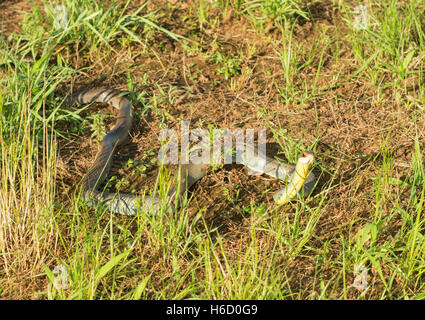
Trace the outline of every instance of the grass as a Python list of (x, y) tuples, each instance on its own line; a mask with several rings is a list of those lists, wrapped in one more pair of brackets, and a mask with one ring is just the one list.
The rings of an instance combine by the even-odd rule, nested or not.
[[(67, 8), (67, 19), (58, 21), (57, 8), (52, 2), (33, 2), (20, 21), (20, 29), (0, 34), (0, 296), (4, 299), (421, 299), (425, 298), (424, 154), (424, 62), (425, 46), (423, 2), (411, 0), (400, 6), (396, 0), (380, 0), (366, 6), (369, 18), (368, 29), (360, 30), (353, 27), (356, 15), (350, 1), (229, 0), (181, 2), (111, 0), (106, 3), (64, 0), (60, 3)], [(191, 121), (192, 128), (267, 128), (268, 141), (275, 157), (294, 163), (301, 151), (315, 150), (316, 158), (313, 169), (319, 181), (312, 195), (277, 207), (270, 198), (279, 185), (260, 177), (247, 177), (242, 169), (230, 167), (212, 171), (191, 189), (183, 206), (170, 213), (163, 205), (157, 216), (142, 212), (136, 217), (113, 216), (103, 208), (90, 209), (80, 197), (77, 185), (93, 160), (98, 141), (114, 120), (110, 109), (99, 105), (69, 106), (64, 103), (67, 92), (101, 84), (127, 91), (136, 113), (130, 141), (119, 150), (106, 187), (111, 191), (166, 194), (172, 172), (166, 167), (157, 168), (158, 134), (161, 128), (180, 128), (181, 121)], [(367, 289), (357, 290), (353, 284), (360, 266), (367, 269)]]

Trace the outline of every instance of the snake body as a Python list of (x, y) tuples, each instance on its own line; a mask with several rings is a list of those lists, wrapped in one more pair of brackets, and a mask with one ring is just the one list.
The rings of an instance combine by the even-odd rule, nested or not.
[[(104, 137), (93, 164), (81, 182), (82, 194), (85, 201), (93, 208), (103, 204), (111, 212), (129, 215), (136, 215), (142, 208), (148, 212), (156, 212), (161, 204), (161, 198), (157, 195), (148, 195), (144, 196), (121, 193), (115, 193), (103, 192), (98, 190), (110, 170), (113, 155), (117, 146), (126, 140), (132, 125), (133, 115), (133, 108), (129, 100), (123, 96), (121, 92), (110, 88), (98, 87), (73, 94), (68, 99), (69, 103), (87, 104), (95, 102), (108, 103), (119, 111), (115, 125)], [(263, 172), (268, 175), (288, 182), (287, 186), (273, 195), (277, 204), (283, 204), (294, 198), (304, 185), (306, 190), (311, 190), (315, 183), (315, 177), (313, 173), (308, 173), (309, 166), (314, 158), (312, 152), (304, 152), (303, 156), (299, 158), (296, 166), (280, 162), (264, 156), (266, 163), (260, 161), (255, 157), (247, 157), (248, 152), (242, 151), (241, 157), (243, 165), (254, 171)], [(166, 196), (167, 205), (173, 208), (179, 197), (198, 180), (204, 176), (208, 169), (208, 165), (190, 163), (181, 165), (176, 175), (176, 181), (180, 182), (171, 187)]]

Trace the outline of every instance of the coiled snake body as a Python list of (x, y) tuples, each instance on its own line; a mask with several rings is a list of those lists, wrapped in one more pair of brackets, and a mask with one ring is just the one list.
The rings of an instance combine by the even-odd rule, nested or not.
[[(142, 196), (120, 193), (111, 193), (98, 191), (99, 187), (105, 179), (109, 171), (112, 161), (112, 157), (117, 146), (123, 142), (127, 137), (131, 128), (133, 116), (133, 108), (129, 100), (121, 95), (120, 91), (103, 87), (86, 90), (72, 95), (68, 98), (68, 102), (75, 102), (81, 104), (96, 102), (109, 103), (118, 110), (117, 120), (111, 131), (107, 133), (102, 142), (93, 164), (81, 182), (84, 200), (93, 207), (103, 204), (111, 212), (129, 215), (136, 215), (141, 208), (149, 212), (155, 212), (159, 209), (161, 201), (159, 196)], [(303, 156), (299, 158), (296, 165), (285, 164), (265, 156), (266, 164), (260, 162), (255, 158), (246, 157), (244, 152), (241, 156), (242, 164), (255, 171), (259, 171), (271, 176), (288, 182), (287, 186), (274, 194), (274, 199), (278, 205), (292, 200), (305, 184), (305, 189), (311, 190), (316, 181), (313, 173), (308, 173), (309, 166), (313, 160), (313, 154), (309, 152), (304, 152)], [(198, 180), (206, 174), (208, 166), (204, 164), (182, 164), (176, 176), (180, 178), (179, 186), (175, 185), (168, 191), (166, 200), (168, 206), (173, 207), (176, 199)]]

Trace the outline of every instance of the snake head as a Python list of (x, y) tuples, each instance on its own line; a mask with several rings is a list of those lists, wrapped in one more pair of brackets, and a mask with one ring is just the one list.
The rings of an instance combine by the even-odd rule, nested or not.
[(302, 156), (301, 159), (304, 158), (305, 158), (306, 163), (311, 164), (313, 162), (314, 158), (314, 152), (312, 151), (306, 151), (302, 152)]

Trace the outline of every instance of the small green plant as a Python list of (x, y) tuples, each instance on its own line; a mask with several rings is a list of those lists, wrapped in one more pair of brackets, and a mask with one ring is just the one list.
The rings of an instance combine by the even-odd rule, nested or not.
[(217, 75), (218, 74), (223, 74), (226, 80), (227, 80), (233, 75), (240, 74), (241, 70), (241, 61), (233, 55), (227, 56), (224, 55), (219, 52), (216, 52), (216, 54), (210, 58), (210, 60), (220, 65), (220, 66), (216, 68)]
[(108, 116), (100, 112), (98, 112), (94, 114), (89, 116), (88, 119), (92, 120), (92, 124), (90, 126), (92, 133), (92, 138), (96, 140), (94, 141), (100, 142), (102, 141), (106, 133), (106, 129), (104, 121)]
[[(420, 9), (424, 2), (416, 0), (409, 0), (405, 6), (401, 6), (395, 1), (386, 1), (384, 5), (380, 6), (373, 5), (367, 8), (366, 12), (369, 23), (367, 29), (347, 34), (347, 37), (351, 37), (356, 58), (362, 63), (369, 58), (372, 54), (376, 54), (378, 58), (375, 61), (376, 66), (372, 67), (369, 63), (367, 70), (369, 76), (375, 83), (382, 80), (383, 74), (392, 74), (400, 80), (405, 79), (420, 72), (421, 63), (421, 59), (419, 55), (425, 48), (425, 39), (422, 21), (425, 19), (424, 11)], [(355, 17), (353, 14), (353, 8), (345, 6), (343, 8), (347, 17), (347, 23), (351, 25)]]
[(307, 10), (303, 8), (302, 1), (296, 0), (243, 0), (238, 3), (242, 14), (246, 14), (251, 17), (254, 23), (261, 26), (268, 21), (274, 21), (278, 23), (288, 20), (292, 22), (297, 20), (301, 16), (304, 20), (309, 20), (310, 14)]
[(199, 24), (201, 29), (203, 29), (203, 25), (205, 25), (209, 19), (209, 6), (208, 1), (200, 0), (199, 0), (198, 17)]
[(124, 177), (121, 178), (116, 181), (115, 186), (116, 190), (120, 191), (121, 190), (125, 187), (129, 185), (130, 183), (130, 181)]

